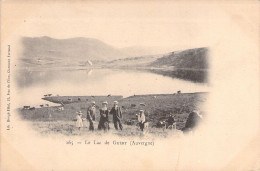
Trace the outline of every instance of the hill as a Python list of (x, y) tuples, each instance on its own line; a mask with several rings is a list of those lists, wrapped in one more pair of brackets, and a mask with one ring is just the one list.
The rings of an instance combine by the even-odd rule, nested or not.
[(134, 69), (138, 68), (140, 69), (147, 66), (149, 64), (153, 62), (158, 58), (164, 56), (162, 55), (150, 55), (146, 56), (142, 56), (132, 57), (120, 59), (112, 60), (102, 64), (101, 66), (107, 68), (105, 67), (112, 68), (130, 68)]
[(197, 48), (193, 49), (190, 49), (182, 51), (179, 51), (173, 52), (158, 59), (150, 64), (149, 65), (149, 66), (156, 67), (168, 66), (172, 66), (176, 68), (193, 69), (208, 69), (208, 48)]
[[(67, 39), (56, 39), (49, 37), (46, 36), (42, 37), (23, 37), (22, 39), (23, 51), (21, 59), (21, 67), (26, 68), (48, 69), (52, 68), (63, 67), (70, 68), (87, 67), (89, 60), (92, 61), (95, 66), (106, 65), (106, 63), (111, 64), (111, 60), (114, 62), (119, 59), (119, 64), (122, 60), (127, 59), (134, 57), (139, 57), (150, 56), (156, 54), (163, 53), (167, 50), (157, 47), (147, 47), (137, 46), (122, 48), (117, 48), (103, 42), (97, 39), (80, 37)], [(152, 62), (150, 59), (147, 61)], [(137, 63), (139, 64), (139, 60)]]
[(23, 57), (26, 58), (30, 58), (51, 59), (57, 59), (62, 58), (60, 59), (83, 60), (111, 60), (121, 58), (128, 57), (128, 55), (113, 47), (99, 40), (90, 38), (80, 38), (82, 37), (67, 39), (54, 39), (46, 36), (44, 37), (38, 37), (34, 38), (24, 37), (22, 38), (23, 48), (24, 46)]

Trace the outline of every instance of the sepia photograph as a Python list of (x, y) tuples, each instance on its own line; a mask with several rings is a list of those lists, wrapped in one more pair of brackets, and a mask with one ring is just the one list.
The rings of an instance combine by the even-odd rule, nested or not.
[(209, 89), (208, 77), (209, 67), (209, 47), (203, 47), (190, 49), (176, 50), (172, 46), (172, 50), (161, 50), (157, 48), (132, 47), (116, 48), (97, 39), (80, 37), (67, 39), (56, 39), (45, 36), (43, 37), (22, 37), (23, 52), (18, 64), (20, 67), (15, 76), (22, 101), (21, 106), (18, 110), (22, 118), (32, 122), (33, 128), (43, 134), (86, 135), (91, 134), (100, 135), (109, 133), (121, 136), (138, 136), (165, 137), (169, 134), (173, 134), (185, 132), (192, 132), (206, 114), (202, 104), (207, 100)]
[(188, 1), (164, 0), (138, 1), (130, 0), (120, 1), (112, 0), (104, 1), (62, 0), (58, 1), (24, 0), (7, 0), (1, 2), (1, 102), (0, 171), (34, 171), (115, 170), (138, 171), (148, 170), (205, 171), (260, 170), (260, 152), (259, 102), (260, 98), (259, 69), (259, 0), (221, 1)]

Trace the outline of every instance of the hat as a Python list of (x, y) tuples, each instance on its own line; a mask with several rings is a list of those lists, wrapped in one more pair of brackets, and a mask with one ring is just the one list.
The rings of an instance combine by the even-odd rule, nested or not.
[(95, 101), (91, 101), (91, 104), (95, 104)]
[(196, 109), (192, 111), (195, 112), (193, 113), (199, 114), (199, 111)]
[(109, 102), (106, 101), (102, 102), (102, 104), (109, 104), (107, 103)]
[(114, 101), (114, 104), (118, 104), (118, 101)]
[(144, 110), (140, 110), (140, 112), (144, 112)]

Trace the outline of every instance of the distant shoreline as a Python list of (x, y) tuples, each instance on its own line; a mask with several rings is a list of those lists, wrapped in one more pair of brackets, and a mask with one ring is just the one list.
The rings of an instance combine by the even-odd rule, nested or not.
[[(122, 95), (101, 96), (103, 95), (93, 96), (95, 95), (89, 96), (91, 95), (83, 96), (85, 95), (79, 96), (54, 96), (46, 97), (42, 98), (42, 99), (50, 102), (59, 104), (63, 103), (66, 104), (75, 103), (79, 102), (95, 100), (97, 99), (98, 101), (100, 100), (113, 99), (122, 101), (126, 100), (130, 98), (144, 98), (153, 96), (154, 97), (165, 96), (163, 97), (168, 96), (168, 97), (176, 95), (180, 96), (187, 95), (203, 94), (207, 94), (210, 92), (194, 92), (190, 93), (183, 93), (177, 94), (179, 93), (167, 94), (148, 94), (132, 95), (127, 97), (123, 97)], [(67, 100), (70, 99), (71, 99), (71, 101)]]

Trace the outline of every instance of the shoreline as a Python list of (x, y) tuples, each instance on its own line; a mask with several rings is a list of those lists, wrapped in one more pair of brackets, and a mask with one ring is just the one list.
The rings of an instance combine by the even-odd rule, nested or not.
[[(108, 98), (123, 101), (121, 100), (126, 100), (130, 98), (136, 97), (140, 97), (145, 98), (143, 97), (158, 96), (165, 96), (178, 95), (182, 94), (183, 95), (203, 94), (207, 94), (210, 92), (194, 92), (190, 93), (183, 93), (177, 94), (179, 93), (167, 94), (145, 94), (133, 95), (125, 97), (122, 96), (124, 95), (113, 95), (109, 96), (101, 95), (95, 96), (91, 95), (71, 96), (53, 96), (40, 98), (42, 99), (52, 103), (61, 104), (61, 102), (65, 104), (75, 103), (79, 102), (82, 102), (82, 99), (87, 100), (85, 101), (92, 100), (93, 100), (97, 98), (98, 100), (100, 99), (104, 99)], [(68, 99), (72, 99), (72, 101), (70, 103)], [(80, 101), (79, 100), (80, 97)]]

